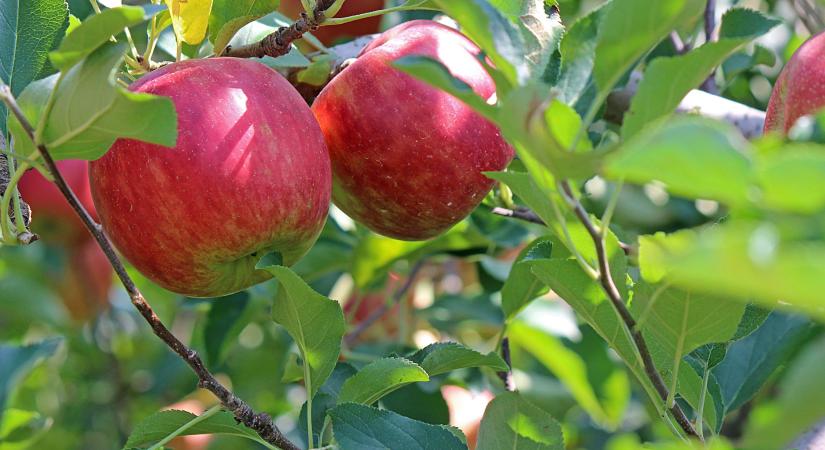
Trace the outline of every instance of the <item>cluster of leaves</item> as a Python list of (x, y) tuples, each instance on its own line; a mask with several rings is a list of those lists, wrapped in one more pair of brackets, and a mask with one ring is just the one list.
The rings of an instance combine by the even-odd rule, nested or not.
[[(527, 385), (518, 393), (505, 392), (495, 373), (509, 368), (496, 353), (482, 353), (460, 344), (433, 344), (422, 349), (394, 348), (359, 364), (341, 344), (348, 327), (339, 303), (327, 297), (334, 283), (347, 273), (361, 290), (380, 285), (397, 262), (454, 255), (477, 263), (484, 287), (479, 300), (444, 296), (425, 312), (429, 325), (447, 335), (460, 335), (460, 326), (491, 325), (495, 340), (508, 336), (516, 367), (532, 381), (547, 379), (587, 416), (591, 429), (622, 430), (629, 404), (650, 405), (652, 416), (681, 437), (667, 410), (678, 402), (703, 434), (720, 435), (727, 418), (756, 397), (815, 330), (806, 317), (825, 318), (818, 297), (824, 268), (822, 230), (825, 154), (817, 142), (784, 142), (772, 136), (748, 143), (733, 126), (698, 117), (672, 115), (682, 98), (721, 65), (730, 78), (765, 59), (743, 49), (778, 23), (755, 11), (735, 7), (724, 15), (718, 39), (680, 55), (656, 56), (661, 42), (674, 30), (690, 36), (699, 27), (704, 0), (611, 0), (565, 26), (547, 1), (411, 0), (394, 9), (435, 8), (454, 18), (490, 59), (487, 68), (498, 86), (495, 105), (483, 100), (436, 61), (415, 57), (399, 60), (395, 66), (459, 98), (500, 127), (519, 155), (509, 171), (490, 174), (540, 217), (547, 226), (522, 227), (480, 210), (443, 236), (428, 242), (399, 242), (360, 230), (346, 231), (331, 219), (314, 250), (292, 270), (263, 260), (259, 267), (272, 273), (280, 285), (276, 294), (266, 287), (219, 302), (183, 302), (193, 309), (206, 309), (202, 342), (210, 364), (223, 365), (251, 314), (272, 305), (271, 319), (280, 326), (266, 351), (285, 354), (277, 369), (289, 384), (302, 382), (307, 396), (297, 417), (306, 433), (290, 433), (311, 447), (463, 449), (468, 445), (463, 433), (392, 398), (407, 391), (406, 403), (430, 398), (422, 386), (441, 385), (454, 372), (475, 374), (480, 385), (500, 392), (485, 411), (477, 448), (561, 449), (585, 440), (559, 425), (571, 408), (548, 407)], [(145, 29), (147, 57), (158, 44), (169, 56), (198, 57), (259, 39), (287, 21), (273, 12), (279, 1), (166, 2), (167, 6), (112, 7), (81, 21), (71, 19), (63, 1), (5, 2), (2, 16), (11, 17), (15, 46), (2, 46), (2, 76), (37, 129), (33, 143), (13, 118), (7, 123), (21, 167), (39, 166), (35, 145), (45, 145), (56, 159), (96, 159), (120, 136), (171, 146), (176, 140), (175, 111), (168, 99), (128, 92), (122, 84), (140, 69), (124, 29)], [(816, 359), (824, 343), (813, 340), (778, 382), (780, 394), (756, 405), (741, 443), (748, 448), (781, 448), (825, 414), (819, 382), (825, 369)], [(622, 184), (645, 185), (655, 181), (680, 198), (719, 202), (725, 212), (723, 220), (675, 233), (640, 235), (637, 258), (628, 258), (620, 241), (634, 236), (613, 222)], [(613, 197), (601, 218), (589, 218), (602, 231), (611, 275), (646, 341), (670, 396), (662, 399), (645, 371), (637, 345), (598, 281), (598, 255), (590, 235), (572, 210), (562, 182), (580, 185), (594, 178), (613, 183)], [(25, 448), (48, 429), (51, 420), (29, 410), (5, 408), (20, 379), (39, 361), (59, 350), (57, 340), (31, 346), (0, 346), (0, 448)], [(131, 430), (126, 448), (160, 448), (179, 435), (225, 434), (269, 445), (217, 407), (200, 416), (175, 410), (150, 415)], [(563, 338), (535, 318), (549, 289), (563, 299), (580, 318), (578, 343)], [(600, 120), (608, 94), (625, 83), (633, 70), (645, 74), (620, 128)], [(285, 57), (264, 59), (272, 68), (303, 67), (308, 78), (328, 60), (312, 61), (295, 49)], [(499, 248), (522, 248), (511, 267), (488, 255)], [(635, 434), (614, 439), (612, 448), (636, 448)], [(663, 448), (692, 448), (672, 436), (662, 439)], [(288, 413), (292, 405), (283, 400), (273, 408)], [(712, 448), (729, 448), (729, 443), (719, 438)], [(273, 374), (267, 373), (261, 391), (271, 385)], [(287, 361), (291, 341), (298, 357)], [(641, 399), (632, 397), (632, 386), (638, 386)]]

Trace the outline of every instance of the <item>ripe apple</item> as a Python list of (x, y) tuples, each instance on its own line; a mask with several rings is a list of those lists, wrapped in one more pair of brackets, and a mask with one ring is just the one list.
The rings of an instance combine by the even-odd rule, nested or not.
[(806, 41), (794, 54), (780, 74), (774, 87), (769, 103), (766, 116), (765, 131), (774, 131), (786, 134), (800, 117), (814, 113), (825, 106), (825, 33), (814, 36)]
[[(21, 178), (18, 184), (19, 189), (24, 199), (32, 207), (32, 230), (48, 243), (72, 244), (83, 242), (91, 237), (79, 217), (72, 208), (55, 185), (44, 177), (36, 169), (30, 169)], [(88, 162), (81, 160), (65, 160), (56, 162), (58, 169), (83, 206), (89, 211), (93, 218), (97, 219), (97, 214), (92, 200), (88, 175)]]
[(396, 239), (421, 240), (435, 237), (466, 217), (482, 200), (494, 183), (481, 172), (504, 170), (513, 156), (513, 150), (503, 139), (498, 128), (455, 97), (401, 72), (389, 65), (403, 56), (422, 55), (436, 59), (446, 66), (452, 74), (472, 87), (477, 94), (487, 100), (495, 94), (494, 82), (477, 58), (480, 52), (478, 47), (457, 31), (432, 21), (417, 20), (390, 29), (365, 48), (359, 57), (328, 84), (313, 104), (313, 110), (323, 130), (332, 161), (333, 175), (333, 201), (347, 214), (376, 232)]
[(457, 427), (464, 433), (467, 439), (468, 448), (472, 449), (476, 448), (480, 424), (487, 406), (493, 400), (494, 396), (491, 391), (487, 390), (479, 392), (472, 392), (462, 387), (450, 385), (446, 385), (441, 387), (442, 394), (449, 408), (450, 420), (450, 425)]
[(113, 281), (114, 271), (105, 255), (96, 242), (90, 237), (84, 242), (67, 248), (68, 259), (63, 276), (59, 278), (56, 289), (72, 318), (79, 321), (88, 320), (109, 306), (109, 296)]
[(145, 276), (171, 291), (194, 297), (217, 297), (233, 293), (270, 278), (267, 272), (254, 269), (256, 264), (266, 253), (279, 252), (285, 265), (292, 265), (314, 244), (325, 222), (330, 200), (330, 162), (321, 132), (305, 101), (283, 77), (259, 62), (229, 58), (214, 58), (177, 62), (150, 73), (130, 86), (130, 90), (171, 97), (178, 114), (178, 140), (174, 149), (128, 139), (118, 140), (104, 156), (90, 165), (92, 195), (103, 225), (118, 250)]
[[(326, 45), (333, 45), (340, 41), (379, 32), (381, 20), (381, 16), (375, 16), (339, 25), (321, 27), (310, 33)], [(345, 17), (352, 16), (382, 9), (384, 8), (384, 0), (346, 0), (336, 17)], [(280, 7), (281, 12), (292, 19), (296, 19), (304, 10), (300, 0), (283, 0)]]

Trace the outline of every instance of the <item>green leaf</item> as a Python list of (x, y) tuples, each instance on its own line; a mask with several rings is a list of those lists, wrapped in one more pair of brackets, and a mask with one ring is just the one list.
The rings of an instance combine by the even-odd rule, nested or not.
[[(524, 51), (525, 45), (521, 35), (512, 23), (486, 0), (470, 0), (457, 2), (453, 0), (434, 0), (438, 7), (460, 24), (462, 28), (462, 32), (475, 42), (486, 54), (490, 58), (497, 69), (502, 72), (513, 87), (527, 80), (529, 72)], [(505, 87), (498, 87), (503, 91)]]
[[(613, 348), (630, 369), (646, 392), (655, 406), (662, 412), (662, 404), (656, 390), (646, 375), (645, 371), (628, 330), (609, 301), (605, 301), (605, 295), (600, 285), (586, 274), (574, 259), (554, 258), (550, 260), (539, 260), (532, 263), (534, 274), (569, 304), (586, 323)], [(624, 280), (624, 274), (622, 278), (613, 278)]]
[(601, 23), (593, 73), (599, 92), (603, 95), (610, 91), (618, 81), (636, 62), (674, 29), (677, 25), (681, 25), (700, 15), (704, 9), (705, 0), (660, 0), (653, 2), (646, 0), (613, 0), (606, 11), (607, 15)]
[(506, 319), (511, 319), (526, 306), (539, 296), (546, 292), (545, 286), (536, 278), (531, 269), (530, 262), (535, 260), (550, 259), (553, 247), (552, 240), (540, 238), (534, 241), (519, 254), (501, 290), (502, 308)]
[(825, 208), (825, 155), (823, 147), (809, 144), (790, 144), (769, 155), (762, 155), (757, 161), (757, 180), (761, 188), (762, 201), (767, 207), (792, 213), (813, 214)]
[(744, 448), (759, 450), (770, 450), (780, 448), (796, 448), (796, 446), (788, 447), (792, 441), (821, 421), (825, 413), (825, 391), (822, 387), (822, 382), (825, 377), (825, 367), (822, 363), (822, 356), (825, 349), (825, 341), (821, 338), (808, 346), (792, 365), (779, 386), (779, 394), (774, 401), (759, 405), (753, 412), (748, 423), (744, 438)]
[(530, 403), (516, 392), (506, 392), (498, 395), (486, 408), (480, 427), (477, 450), (498, 450), (502, 449), (523, 450), (565, 450), (564, 441), (561, 426), (550, 414)]
[(621, 419), (621, 415), (614, 417), (609, 417), (602, 405), (593, 387), (589, 381), (587, 364), (580, 355), (566, 347), (555, 337), (532, 327), (521, 321), (516, 321), (508, 327), (508, 334), (511, 340), (511, 344), (528, 352), (550, 371), (570, 392), (577, 402), (590, 416), (593, 420), (610, 428), (615, 428)]
[(558, 98), (569, 105), (575, 105), (584, 97), (588, 97), (587, 92), (595, 90), (595, 84), (592, 76), (598, 39), (598, 34), (602, 21), (607, 14), (609, 2), (600, 6), (574, 22), (570, 27), (561, 42), (560, 49), (562, 60), (559, 79), (555, 87), (559, 93)]
[[(539, 81), (544, 81), (553, 60), (554, 55), (558, 51), (560, 42), (564, 32), (564, 27), (557, 12), (548, 15), (549, 6), (543, 0), (524, 0), (522, 4), (522, 9), (517, 20), (525, 43), (524, 50), (532, 80)], [(558, 61), (556, 61), (555, 67), (558, 68)]]
[(9, 408), (5, 412), (4, 417), (0, 425), (0, 450), (22, 450), (34, 448), (34, 443), (44, 435), (50, 428), (53, 423), (52, 419), (43, 417), (37, 412)]
[(346, 330), (345, 320), (340, 305), (335, 301), (327, 298), (312, 290), (304, 281), (288, 268), (281, 266), (272, 266), (260, 267), (260, 263), (258, 269), (266, 270), (280, 282), (281, 288), (272, 308), (272, 316), (275, 321), (284, 327), (293, 339), (300, 350), (305, 368), (304, 382), (310, 398), (314, 395), (332, 373), (340, 354), (342, 338)]
[(3, 424), (3, 413), (13, 393), (19, 384), (36, 365), (55, 354), (62, 342), (62, 338), (51, 338), (38, 343), (22, 346), (7, 344), (0, 344), (0, 424)]
[(440, 389), (441, 382), (436, 381), (408, 385), (382, 398), (381, 405), (385, 408), (409, 418), (432, 424), (449, 424), (450, 418), (449, 409)]
[(813, 329), (811, 322), (803, 317), (774, 312), (768, 318), (762, 326), (749, 336), (730, 345), (723, 361), (713, 369), (712, 373), (720, 388), (724, 413), (737, 409), (753, 398), (770, 378), (773, 373), (789, 359), (800, 344), (809, 336)]
[(670, 193), (691, 198), (718, 200), (733, 206), (748, 204), (750, 189), (749, 179), (751, 173), (750, 146), (737, 130), (732, 127), (713, 120), (696, 117), (681, 117), (639, 133), (606, 160), (604, 169), (606, 176), (619, 180), (642, 184), (657, 180), (665, 184)]
[(230, 338), (236, 338), (244, 324), (239, 322), (249, 302), (249, 294), (245, 292), (240, 292), (218, 299), (212, 299), (210, 308), (203, 331), (207, 360), (210, 366), (219, 364), (223, 362)]
[(76, 28), (63, 40), (58, 49), (50, 53), (49, 57), (53, 65), (61, 71), (66, 71), (92, 53), (109, 40), (111, 36), (120, 34), (124, 28), (138, 24), (145, 20), (145, 13), (143, 9), (138, 7), (124, 6), (105, 10), (98, 14), (92, 15)]
[(465, 103), (478, 113), (490, 120), (494, 120), (495, 108), (474, 92), (471, 86), (453, 76), (442, 63), (430, 57), (413, 55), (403, 57), (392, 63), (394, 67), (454, 96)]
[(461, 431), (453, 431), (446, 426), (432, 425), (410, 419), (392, 412), (354, 403), (347, 403), (332, 409), (329, 414), (332, 420), (334, 436), (342, 450), (384, 450), (388, 449), (399, 450), (467, 450), (467, 444), (455, 434)]
[(664, 285), (652, 285), (642, 282), (635, 285), (632, 310), (637, 319), (637, 324), (648, 342), (658, 370), (664, 374), (670, 373), (671, 385), (670, 391), (675, 393), (683, 357), (695, 349), (705, 344), (727, 341), (734, 336), (745, 310), (745, 304), (713, 296), (684, 291)]
[(451, 342), (449, 343), (439, 343), (431, 344), (413, 354), (409, 359), (421, 366), (426, 372), (431, 377), (459, 369), (475, 367), (489, 367), (498, 371), (506, 371), (510, 369), (504, 360), (497, 354), (492, 352), (485, 355), (460, 344)]
[(322, 87), (329, 81), (331, 75), (333, 58), (329, 55), (322, 55), (313, 59), (308, 67), (298, 72), (296, 77), (298, 82), (311, 85), (311, 86)]
[[(168, 410), (155, 413), (144, 419), (135, 426), (124, 447), (126, 449), (150, 445), (158, 442), (198, 417), (197, 415), (182, 410)], [(261, 442), (261, 439), (256, 432), (238, 423), (232, 414), (228, 412), (220, 412), (194, 425), (182, 432), (181, 436), (203, 434), (221, 434), (235, 436)]]
[(410, 383), (429, 381), (429, 376), (421, 366), (409, 360), (402, 358), (382, 358), (365, 366), (343, 384), (338, 400), (338, 404), (351, 402), (371, 405), (386, 395)]
[(557, 221), (553, 209), (552, 200), (545, 196), (532, 177), (528, 173), (508, 171), (510, 172), (485, 172), (487, 177), (504, 183), (533, 211), (543, 220), (545, 224), (555, 224)]
[(278, 9), (281, 0), (214, 0), (209, 18), (209, 39), (213, 44), (216, 54), (221, 54), (223, 50), (237, 31), (246, 25)]
[[(58, 86), (53, 107), (43, 134), (43, 140), (55, 159), (96, 159), (103, 155), (117, 138), (131, 138), (168, 147), (174, 146), (177, 140), (177, 124), (175, 108), (170, 99), (148, 94), (130, 92), (116, 86), (115, 75), (123, 58), (124, 44), (105, 44), (67, 72)], [(77, 102), (76, 98), (83, 98), (84, 102)]]
[[(10, 87), (13, 95), (18, 96), (27, 85), (41, 73), (47, 61), (48, 52), (58, 43), (68, 24), (68, 7), (64, 0), (11, 0), (0, 2), (0, 16), (4, 25), (0, 29), (0, 80)], [(0, 135), (6, 136), (6, 123), (7, 113), (5, 104), (0, 104)]]
[(640, 239), (640, 266), (645, 279), (664, 277), (668, 282), (685, 289), (732, 297), (744, 302), (754, 302), (769, 308), (777, 307), (802, 311), (821, 320), (825, 320), (825, 311), (822, 307), (822, 281), (825, 277), (825, 261), (821, 257), (825, 252), (825, 243), (818, 241), (803, 241), (783, 240), (772, 223), (730, 221), (725, 224), (709, 227), (698, 232), (692, 230), (666, 235), (645, 236)]
[(628, 139), (639, 132), (645, 125), (673, 112), (687, 93), (698, 86), (728, 57), (753, 39), (767, 32), (780, 22), (768, 18), (755, 11), (743, 9), (731, 9), (724, 16), (719, 41), (708, 43), (683, 55), (665, 58), (658, 58), (649, 64), (638, 90), (632, 101), (630, 109), (625, 115), (622, 130), (623, 139)]

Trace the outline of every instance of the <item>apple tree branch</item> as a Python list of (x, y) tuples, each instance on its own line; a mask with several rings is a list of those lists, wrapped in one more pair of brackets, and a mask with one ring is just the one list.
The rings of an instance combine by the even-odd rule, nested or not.
[(206, 367), (198, 353), (181, 342), (161, 321), (128, 274), (125, 268), (102, 229), (84, 208), (59, 171), (46, 146), (35, 141), (34, 129), (18, 105), (8, 86), (0, 83), (0, 100), (6, 104), (35, 144), (48, 171), (54, 179), (56, 185), (97, 242), (111, 264), (135, 307), (150, 326), (155, 334), (172, 350), (182, 358), (196, 374), (199, 380), (199, 386), (213, 393), (227, 410), (231, 411), (237, 420), (258, 433), (263, 440), (284, 450), (301, 450), (282, 433), (268, 414), (255, 412), (252, 407), (220, 383)]

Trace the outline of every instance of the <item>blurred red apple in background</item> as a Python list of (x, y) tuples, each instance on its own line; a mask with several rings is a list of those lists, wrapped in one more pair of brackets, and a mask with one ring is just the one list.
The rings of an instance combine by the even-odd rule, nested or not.
[[(173, 439), (168, 445), (169, 448), (176, 450), (205, 450), (209, 445), (212, 439), (212, 435), (208, 434), (194, 435), (180, 436)], [(201, 414), (206, 410), (205, 406), (198, 398), (189, 398), (173, 404), (166, 408), (166, 410), (176, 410), (185, 411), (197, 415)]]
[(320, 129), (309, 108), (294, 88), (279, 74), (259, 62), (232, 58), (214, 58), (173, 63), (142, 77), (129, 89), (170, 97), (177, 108), (179, 137), (175, 149), (126, 139), (118, 140), (104, 156), (91, 164), (90, 174), (93, 197), (104, 228), (119, 251), (145, 276), (171, 291), (194, 297), (216, 297), (233, 293), (270, 278), (267, 272), (254, 269), (257, 262), (268, 252), (280, 252), (286, 265), (294, 264), (314, 244), (326, 219), (330, 195), (330, 162)]
[(491, 392), (487, 390), (480, 392), (473, 392), (462, 387), (449, 385), (441, 386), (442, 394), (449, 408), (450, 420), (450, 425), (457, 427), (462, 430), (467, 438), (468, 449), (473, 449), (476, 447), (480, 423), (486, 408), (489, 403), (493, 400), (494, 396)]
[(113, 283), (114, 271), (108, 260), (96, 241), (90, 238), (84, 242), (67, 249), (68, 259), (64, 274), (58, 281), (56, 288), (72, 318), (79, 321), (84, 321), (94, 317), (109, 306), (109, 296)]
[[(78, 216), (55, 185), (34, 169), (30, 169), (21, 178), (18, 184), (20, 192), (24, 199), (32, 207), (32, 230), (48, 243), (69, 244), (83, 242), (91, 237)], [(85, 209), (97, 220), (97, 214), (92, 200), (88, 175), (88, 162), (81, 160), (65, 160), (57, 162), (58, 169)]]
[(435, 237), (466, 217), (483, 199), (494, 183), (481, 172), (504, 170), (513, 156), (513, 150), (503, 139), (497, 127), (456, 98), (393, 68), (390, 64), (401, 57), (419, 55), (436, 59), (446, 66), (452, 74), (472, 87), (477, 94), (486, 99), (495, 95), (495, 83), (478, 60), (479, 48), (456, 30), (432, 21), (419, 20), (405, 23), (387, 31), (365, 48), (359, 57), (328, 84), (313, 104), (313, 110), (323, 130), (332, 161), (334, 202), (351, 217), (376, 232), (396, 239), (419, 240)]
[[(339, 25), (321, 27), (310, 33), (327, 46), (332, 45), (341, 41), (357, 37), (376, 33), (380, 31), (381, 16), (375, 16)], [(336, 17), (346, 17), (383, 9), (385, 0), (346, 0)], [(280, 9), (282, 13), (292, 19), (296, 19), (304, 10), (300, 0), (282, 0)]]
[[(31, 206), (33, 215), (32, 226), (33, 231), (39, 234), (44, 244), (60, 246), (66, 252), (66, 263), (60, 274), (55, 277), (54, 287), (72, 318), (79, 321), (84, 321), (94, 317), (109, 305), (109, 293), (113, 283), (113, 270), (107, 258), (75, 212), (55, 185), (40, 174), (37, 170), (31, 169), (22, 176), (18, 186), (23, 197)], [(88, 175), (88, 162), (80, 160), (66, 160), (57, 162), (58, 169), (81, 203), (96, 220), (97, 214), (92, 200)]]
[(766, 116), (765, 131), (776, 131), (782, 133), (787, 133), (800, 117), (817, 112), (825, 106), (825, 33), (814, 36), (806, 41), (794, 54), (779, 76), (774, 87), (769, 103)]

